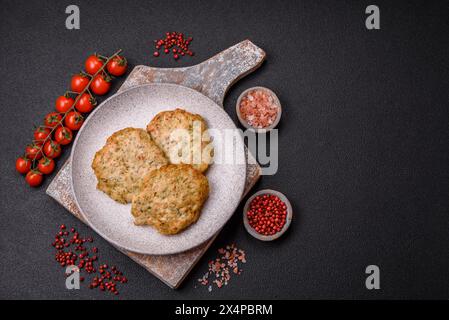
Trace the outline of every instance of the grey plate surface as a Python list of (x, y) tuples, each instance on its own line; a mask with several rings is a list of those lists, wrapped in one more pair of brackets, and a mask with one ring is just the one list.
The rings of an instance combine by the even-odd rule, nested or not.
[[(72, 186), (77, 204), (87, 223), (97, 232), (107, 240), (124, 249), (140, 253), (158, 255), (179, 253), (200, 245), (218, 232), (232, 215), (238, 205), (244, 189), (246, 166), (243, 141), (240, 136), (229, 139), (217, 139), (228, 129), (236, 129), (235, 125), (224, 110), (210, 99), (195, 90), (174, 84), (150, 84), (135, 87), (110, 97), (94, 110), (86, 120), (74, 143), (71, 156), (72, 168)], [(107, 138), (116, 131), (128, 127), (145, 128), (149, 121), (159, 112), (174, 109), (179, 107), (190, 112), (200, 114), (207, 122), (214, 140), (215, 156), (219, 158), (234, 149), (234, 163), (213, 163), (206, 173), (210, 186), (210, 195), (197, 222), (181, 233), (171, 236), (162, 235), (150, 226), (135, 226), (130, 211), (131, 204), (125, 205), (116, 202), (100, 191), (96, 189), (97, 180), (91, 168), (91, 163), (96, 152), (104, 145)]]

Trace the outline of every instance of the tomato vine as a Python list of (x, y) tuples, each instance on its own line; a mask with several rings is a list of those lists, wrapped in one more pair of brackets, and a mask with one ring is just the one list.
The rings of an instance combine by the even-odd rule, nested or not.
[[(77, 75), (83, 77), (82, 82), (88, 81), (81, 90), (73, 91), (73, 78), (78, 76), (72, 76), (72, 85), (71, 90), (66, 91), (64, 95), (58, 98), (58, 100), (62, 97), (67, 99), (64, 101), (59, 101), (65, 112), (54, 112), (47, 114), (46, 119), (47, 124), (39, 125), (35, 130), (35, 137), (41, 137), (32, 140), (32, 144), (27, 146), (24, 156), (19, 157), (16, 161), (16, 170), (22, 174), (26, 174), (26, 180), (30, 186), (36, 187), (42, 183), (42, 174), (50, 174), (54, 168), (54, 162), (47, 160), (57, 158), (60, 154), (61, 146), (69, 144), (73, 138), (72, 131), (78, 131), (83, 124), (84, 118), (82, 114), (88, 114), (95, 106), (96, 102), (93, 92), (100, 96), (106, 94), (110, 88), (110, 81), (116, 76), (121, 76), (126, 72), (127, 62), (125, 58), (119, 55), (123, 51), (120, 49), (112, 55), (108, 57), (96, 54), (89, 57), (86, 61), (86, 69), (88, 69), (88, 62), (92, 66), (93, 59), (99, 60), (95, 66), (96, 72), (88, 72), (82, 71)], [(82, 98), (84, 106), (81, 110), (77, 110), (78, 103)], [(52, 139), (57, 135), (54, 133), (58, 133), (59, 139), (64, 139), (59, 143)], [(64, 104), (71, 103), (70, 108), (66, 108)], [(86, 101), (86, 93), (90, 97)], [(75, 99), (69, 97), (74, 95)], [(51, 163), (51, 168), (47, 167)]]

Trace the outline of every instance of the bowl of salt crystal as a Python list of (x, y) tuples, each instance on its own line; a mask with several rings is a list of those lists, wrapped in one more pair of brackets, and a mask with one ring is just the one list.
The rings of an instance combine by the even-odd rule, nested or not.
[(253, 87), (243, 91), (237, 100), (236, 107), (236, 111), (239, 121), (245, 128), (253, 130), (259, 133), (266, 132), (276, 127), (280, 121), (282, 110), (280, 102), (278, 98), (274, 92), (268, 88), (257, 86), (258, 87)]

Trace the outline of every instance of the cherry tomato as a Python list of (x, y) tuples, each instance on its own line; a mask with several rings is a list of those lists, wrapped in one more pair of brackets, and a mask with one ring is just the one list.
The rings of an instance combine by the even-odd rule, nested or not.
[(80, 74), (75, 74), (71, 79), (71, 87), (72, 91), (79, 93), (85, 89), (89, 82), (89, 78), (87, 76)]
[(51, 132), (49, 128), (39, 127), (35, 130), (34, 135), (35, 144), (39, 145), (43, 144), (43, 141), (49, 136)]
[(61, 145), (65, 145), (69, 144), (72, 140), (73, 139), (73, 135), (72, 131), (68, 128), (64, 127), (58, 127), (55, 132), (54, 137), (57, 143), (58, 143)]
[(62, 115), (56, 112), (52, 112), (52, 113), (47, 114), (44, 119), (44, 122), (45, 126), (50, 127), (54, 127), (58, 125), (62, 119)]
[(40, 160), (38, 164), (38, 169), (41, 173), (45, 174), (49, 174), (52, 173), (55, 167), (55, 163), (53, 159), (45, 157)]
[(61, 148), (60, 144), (52, 140), (49, 140), (44, 144), (43, 151), (47, 158), (56, 158), (60, 156), (62, 151)]
[(72, 111), (68, 113), (65, 118), (65, 126), (74, 131), (79, 130), (82, 125), (84, 121), (84, 119), (81, 114), (75, 111)]
[(92, 75), (93, 75), (98, 72), (103, 65), (104, 64), (102, 60), (97, 56), (96, 55), (92, 55), (88, 57), (85, 62), (85, 68), (86, 72)]
[(111, 82), (111, 78), (102, 74), (98, 74), (100, 75), (95, 76), (90, 86), (91, 90), (96, 94), (98, 95), (102, 95), (106, 94), (109, 90), (111, 85), (110, 80)]
[(111, 75), (116, 76), (120, 76), (124, 74), (126, 72), (127, 68), (127, 62), (126, 58), (119, 56), (115, 56), (113, 59), (108, 62), (107, 66), (107, 70)]
[(55, 103), (56, 110), (60, 113), (64, 113), (68, 111), (72, 106), (74, 102), (74, 99), (66, 96), (59, 96), (56, 100), (56, 105)]
[(25, 174), (29, 172), (31, 168), (31, 163), (32, 161), (25, 157), (19, 157), (16, 161), (16, 165), (15, 163), (16, 169), (17, 171), (22, 174)]
[(40, 160), (38, 159), (42, 158), (42, 153), (41, 149), (38, 145), (34, 144), (31, 144), (27, 146), (25, 150), (25, 155), (28, 159), (35, 160), (33, 159)]
[(96, 101), (95, 98), (91, 97), (90, 94), (86, 93), (84, 93), (78, 100), (75, 107), (76, 107), (77, 110), (82, 113), (87, 113), (93, 110), (94, 106), (96, 105)]
[(35, 187), (39, 186), (42, 182), (43, 181), (43, 177), (42, 173), (36, 170), (32, 170), (27, 173), (26, 178), (25, 178), (27, 182), (31, 187)]

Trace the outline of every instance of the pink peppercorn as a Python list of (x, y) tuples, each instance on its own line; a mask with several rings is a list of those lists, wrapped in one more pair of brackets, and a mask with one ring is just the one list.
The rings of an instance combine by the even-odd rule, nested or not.
[(183, 33), (175, 32), (166, 32), (164, 38), (160, 39), (154, 41), (156, 51), (153, 54), (153, 56), (158, 57), (159, 55), (159, 50), (163, 48), (164, 53), (168, 55), (171, 51), (175, 60), (176, 60), (185, 55), (193, 56), (193, 52), (189, 50), (189, 46), (193, 39), (191, 36), (186, 39)]
[(265, 194), (256, 197), (251, 201), (247, 215), (249, 225), (257, 232), (263, 235), (273, 235), (282, 230), (286, 222), (287, 214), (287, 206), (280, 198), (274, 195)]

